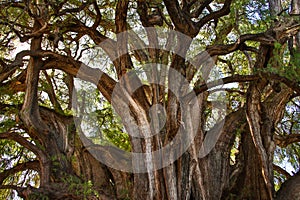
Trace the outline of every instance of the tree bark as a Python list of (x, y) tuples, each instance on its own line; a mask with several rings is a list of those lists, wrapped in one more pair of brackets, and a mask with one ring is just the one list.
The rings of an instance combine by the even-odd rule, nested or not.
[(294, 200), (299, 199), (300, 195), (300, 174), (299, 172), (285, 182), (282, 185), (280, 189), (277, 193), (276, 198), (276, 200)]
[[(56, 8), (51, 2), (45, 1), (45, 6), (41, 1), (20, 3), (12, 2), (14, 6), (23, 8), (33, 20), (32, 33), (19, 38), (21, 42), (30, 38), (30, 51), (22, 50), (10, 64), (2, 64), (0, 59), (0, 81), (9, 80), (4, 84), (13, 85), (8, 78), (14, 78), (14, 72), (22, 65), (26, 56), (30, 57), (26, 70), (25, 95), (17, 128), (27, 133), (30, 139), (16, 131), (7, 131), (0, 134), (0, 139), (15, 141), (36, 155), (36, 160), (20, 163), (10, 169), (0, 172), (0, 184), (4, 183), (9, 176), (27, 170), (36, 170), (40, 177), (40, 188), (1, 185), (0, 189), (13, 188), (25, 199), (35, 199), (45, 197), (52, 199), (155, 199), (195, 199), (199, 200), (238, 199), (295, 199), (299, 197), (299, 173), (288, 180), (276, 195), (274, 189), (273, 161), (275, 145), (286, 146), (299, 140), (298, 135), (275, 136), (275, 127), (282, 118), (285, 107), (292, 96), (300, 95), (300, 87), (296, 79), (268, 72), (269, 67), (277, 71), (281, 64), (275, 58), (282, 56), (276, 49), (276, 44), (284, 45), (288, 38), (291, 58), (291, 65), (297, 63), (300, 42), (299, 23), (294, 17), (287, 23), (277, 20), (266, 32), (250, 34), (236, 34), (236, 42), (227, 43), (236, 27), (230, 24), (222, 36), (209, 46), (195, 58), (195, 67), (185, 58), (194, 38), (213, 21), (216, 34), (222, 16), (232, 17), (232, 0), (217, 2), (211, 7), (212, 0), (202, 1), (190, 1), (164, 0), (165, 12), (161, 7), (162, 1), (137, 1), (138, 12), (142, 25), (152, 27), (171, 20), (177, 33), (169, 37), (166, 50), (158, 50), (160, 43), (156, 29), (146, 29), (149, 46), (137, 35), (134, 37), (140, 40), (138, 44), (131, 44), (127, 29), (131, 25), (127, 17), (135, 6), (135, 1), (119, 0), (114, 7), (108, 2), (104, 5), (116, 9), (112, 33), (116, 33), (116, 41), (100, 33), (98, 24), (103, 22), (101, 14), (103, 9), (96, 1), (83, 3), (77, 7), (76, 3), (70, 2), (75, 8), (69, 9), (63, 0)], [(46, 80), (50, 86), (47, 91), (56, 110), (40, 106), (39, 84), (40, 71), (50, 69), (61, 70), (68, 75), (68, 94), (72, 95), (74, 77), (94, 83), (103, 96), (112, 106), (122, 120), (124, 128), (129, 135), (132, 153), (145, 155), (129, 158), (114, 147), (96, 144), (87, 138), (77, 123), (82, 118), (64, 114), (51, 80), (45, 71)], [(78, 42), (85, 36), (102, 48), (111, 60), (116, 72), (116, 81), (102, 70), (91, 68), (75, 58), (69, 50), (63, 54), (57, 42), (53, 51), (46, 47), (45, 41), (58, 21), (47, 23), (48, 6), (55, 18), (74, 18), (72, 22), (67, 22), (62, 33), (71, 38), (68, 45)], [(208, 113), (213, 112), (209, 95), (211, 88), (237, 82), (243, 85), (238, 92), (240, 105), (231, 107), (224, 120), (218, 121), (209, 131), (204, 128), (209, 121)], [(234, 71), (233, 67), (229, 66), (232, 74), (237, 74), (206, 83), (217, 56), (232, 55), (238, 51), (251, 51), (252, 55), (247, 57), (249, 62), (255, 56), (255, 65), (247, 68), (247, 75)], [(177, 155), (184, 147), (175, 148), (157, 158), (153, 156), (154, 152), (173, 142), (184, 143), (189, 139), (193, 141), (177, 160)], [(145, 73), (150, 82), (147, 86), (133, 69), (138, 62), (142, 64), (149, 62), (153, 68)], [(269, 0), (271, 16), (275, 19), (282, 11), (281, 0)], [(152, 106), (162, 106), (166, 112), (166, 123), (160, 121), (157, 109)], [(299, 15), (299, 1), (292, 0), (290, 15)], [(159, 16), (163, 18), (155, 25), (150, 17), (152, 11), (160, 10)], [(201, 68), (202, 73), (195, 84), (193, 79), (201, 65), (206, 65), (207, 59), (210, 64)], [(233, 145), (238, 151), (235, 164), (230, 163)], [(101, 158), (118, 164), (115, 169), (102, 163)], [(130, 52), (130, 46), (143, 46), (142, 50)], [(176, 159), (162, 168), (156, 169), (160, 165), (175, 157)], [(171, 64), (169, 69), (158, 69), (161, 63), (166, 65)], [(174, 141), (179, 131), (184, 133), (178, 141)], [(82, 22), (90, 17), (92, 27)], [(192, 91), (186, 92), (187, 85), (195, 85)], [(86, 12), (86, 16), (79, 19), (79, 12)], [(250, 47), (251, 43), (260, 45), (258, 49)], [(74, 98), (69, 96), (68, 110)], [(159, 78), (166, 85), (158, 85)], [(214, 35), (208, 36), (208, 40), (214, 40)], [(116, 158), (114, 153), (124, 155)], [(1, 110), (7, 106), (0, 104)], [(162, 73), (166, 77), (157, 77)], [(64, 42), (65, 52), (68, 47)], [(138, 59), (133, 63), (133, 57)], [(78, 34), (73, 38), (72, 33)], [(166, 10), (169, 14), (165, 17)]]

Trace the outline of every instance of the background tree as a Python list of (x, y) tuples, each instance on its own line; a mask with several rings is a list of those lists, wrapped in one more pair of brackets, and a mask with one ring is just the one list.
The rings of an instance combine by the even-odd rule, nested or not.
[[(0, 141), (1, 145), (0, 198), (13, 198), (16, 194), (25, 199), (223, 199), (296, 199), (300, 197), (299, 184), (299, 140), (300, 87), (299, 82), (300, 38), (299, 1), (272, 0), (266, 1), (234, 0), (212, 1), (178, 0), (134, 1), (122, 0), (116, 1), (38, 0), (26, 1), (1, 1), (0, 72)], [(182, 143), (191, 138), (196, 129), (194, 140), (179, 158), (162, 168), (155, 168), (183, 149), (171, 149), (169, 156), (160, 158), (160, 162), (153, 162), (152, 153), (173, 142)], [(132, 159), (132, 166), (127, 166), (130, 153), (146, 153), (144, 159)], [(135, 166), (141, 166), (140, 173), (117, 170), (123, 167), (138, 170)], [(117, 167), (108, 166), (99, 160), (105, 160)], [(85, 126), (79, 126), (86, 120), (85, 116), (90, 116)], [(178, 140), (174, 139), (179, 131), (183, 134)], [(195, 63), (188, 60), (188, 55), (193, 55)], [(159, 34), (165, 34), (165, 40), (160, 40)], [(87, 105), (93, 105), (95, 109), (89, 110)], [(75, 87), (80, 82), (85, 87)], [(137, 32), (125, 32), (133, 28)], [(156, 83), (163, 78), (163, 84)], [(92, 127), (101, 128), (101, 132)]]

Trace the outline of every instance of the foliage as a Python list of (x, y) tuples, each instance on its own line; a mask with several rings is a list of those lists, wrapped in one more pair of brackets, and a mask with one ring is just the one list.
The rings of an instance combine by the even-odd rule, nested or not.
[[(264, 194), (279, 190), (282, 183), (299, 170), (300, 156), (299, 136), (300, 124), (300, 55), (299, 16), (291, 16), (287, 8), (293, 6), (287, 1), (282, 1), (281, 12), (274, 16), (273, 0), (174, 1), (168, 0), (142, 1), (82, 0), (44, 0), (22, 1), (1, 1), (0, 6), (0, 193), (0, 199), (12, 199), (27, 194), (20, 192), (20, 188), (32, 188), (31, 199), (49, 199), (49, 192), (62, 188), (73, 198), (87, 199), (91, 197), (100, 198), (104, 194), (116, 199), (126, 199), (146, 191), (157, 198), (170, 196), (170, 191), (196, 199), (205, 199), (205, 195), (213, 199), (228, 198), (251, 199), (251, 191), (237, 192), (247, 181), (247, 175), (259, 176), (262, 182), (252, 188), (263, 186)], [(155, 151), (167, 145), (178, 130), (187, 130), (199, 124), (195, 145), (169, 166), (146, 175), (120, 172), (98, 161), (97, 155), (120, 165), (128, 158), (123, 155), (124, 160), (114, 160), (114, 156), (104, 151), (112, 147), (128, 154), (150, 150)], [(175, 80), (161, 68), (155, 69), (164, 77), (161, 85), (150, 83), (156, 70), (148, 69), (155, 62), (174, 69), (185, 78), (199, 99), (200, 112), (199, 123), (187, 123), (180, 104), (186, 99), (173, 99), (177, 94), (182, 95), (186, 86), (180, 86), (177, 92), (171, 91), (173, 81), (180, 85), (180, 80)], [(202, 144), (222, 122), (224, 127), (212, 151), (204, 159), (193, 154), (207, 144)], [(130, 120), (142, 126), (137, 128), (151, 127), (145, 132), (159, 132), (151, 139), (138, 139), (130, 133)], [(198, 65), (194, 66), (184, 58), (185, 53), (190, 57), (199, 56), (206, 52), (214, 66)], [(153, 117), (148, 110), (155, 104), (161, 106), (165, 113), (153, 113), (158, 117), (159, 131), (152, 127)], [(124, 99), (117, 99), (117, 104), (113, 103), (113, 94), (116, 84), (124, 84), (126, 91)], [(175, 30), (192, 38), (191, 43), (183, 43), (178, 34), (173, 41), (169, 33)], [(249, 168), (242, 163), (252, 156), (257, 165)], [(209, 185), (216, 176), (225, 185), (219, 186)], [(128, 40), (120, 33), (130, 29), (134, 30)], [(123, 113), (126, 100), (130, 103), (128, 117)], [(87, 153), (91, 149), (102, 152), (93, 157)], [(141, 83), (142, 87), (131, 92), (133, 83)], [(163, 32), (153, 31), (144, 27), (162, 28)], [(146, 46), (157, 41), (157, 49)], [(49, 191), (41, 192), (45, 188), (44, 181), (49, 185)], [(207, 83), (217, 83), (213, 88), (207, 87)], [(37, 160), (37, 165), (25, 166)], [(183, 55), (177, 56), (174, 51), (180, 51)], [(178, 182), (179, 187), (169, 188)], [(44, 170), (50, 168), (48, 177)], [(212, 69), (206, 74), (205, 67)], [(162, 191), (150, 193), (157, 188)], [(220, 191), (212, 192), (215, 186)], [(258, 152), (256, 157), (249, 153)], [(236, 180), (237, 173), (241, 181)], [(230, 177), (229, 181), (222, 179)]]

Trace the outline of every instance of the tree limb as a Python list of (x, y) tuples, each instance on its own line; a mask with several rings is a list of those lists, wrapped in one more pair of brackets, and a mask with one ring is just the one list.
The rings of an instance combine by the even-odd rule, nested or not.
[(205, 8), (206, 7), (214, 0), (204, 0), (206, 1), (202, 2), (198, 9), (196, 10), (192, 13), (191, 12), (191, 17), (196, 18), (198, 18), (201, 13), (202, 13)]
[(198, 22), (196, 23), (196, 27), (199, 29), (203, 26), (208, 22), (213, 19), (217, 19), (230, 13), (230, 9), (232, 0), (225, 0), (224, 4), (222, 8), (223, 9), (221, 9), (210, 14), (204, 17)]
[[(67, 56), (61, 55), (51, 51), (35, 51), (25, 50), (17, 54), (16, 59), (9, 65), (6, 67), (16, 69), (20, 66), (22, 66), (22, 58), (26, 56), (38, 56), (42, 58), (48, 58), (43, 64), (42, 69), (59, 69), (71, 75), (93, 83), (98, 86), (98, 87), (105, 97), (110, 101), (111, 95), (113, 90), (116, 83), (111, 77), (99, 69), (91, 68), (79, 61), (74, 60), (71, 56)], [(3, 79), (9, 75), (5, 73)], [(2, 80), (1, 73), (0, 75), (0, 81)]]
[(83, 3), (79, 6), (75, 8), (67, 8), (63, 10), (62, 9), (59, 13), (55, 14), (58, 16), (62, 16), (66, 14), (75, 13), (77, 13), (81, 11), (87, 7), (92, 4), (91, 1), (87, 1), (86, 3), (80, 2)]
[(300, 134), (291, 134), (283, 136), (284, 135), (277, 135), (277, 134), (273, 137), (275, 137), (275, 141), (276, 145), (281, 146), (279, 147), (283, 148), (287, 147), (290, 144), (300, 142)]
[(25, 42), (31, 38), (35, 37), (39, 37), (44, 33), (49, 32), (50, 30), (48, 26), (47, 21), (40, 29), (27, 35), (21, 36), (23, 37), (19, 36), (20, 38), (20, 42)]
[(3, 181), (9, 176), (21, 171), (23, 171), (29, 169), (33, 170), (38, 171), (40, 170), (39, 161), (35, 160), (36, 161), (30, 161), (23, 163), (21, 163), (17, 165), (12, 168), (5, 170), (4, 171), (0, 173), (0, 185), (2, 185)]
[(51, 102), (56, 110), (57, 110), (62, 113), (63, 113), (63, 109), (61, 107), (60, 103), (59, 103), (55, 93), (54, 87), (53, 87), (51, 79), (48, 74), (44, 69), (43, 71), (42, 71), (45, 77), (47, 82), (47, 86), (46, 86), (45, 90), (47, 93)]
[(271, 36), (266, 33), (259, 33), (257, 34), (247, 34), (240, 36), (240, 37), (236, 42), (232, 44), (222, 45), (216, 45), (208, 46), (206, 50), (210, 55), (211, 56), (220, 55), (224, 55), (232, 52), (239, 49), (240, 50), (245, 50), (245, 48), (249, 49), (250, 48), (244, 45), (243, 46), (244, 42), (251, 40), (252, 41), (260, 42), (261, 44), (272, 45), (273, 45), (275, 41), (276, 41), (274, 37)]
[(277, 165), (273, 164), (273, 166), (274, 170), (283, 175), (287, 178), (291, 178), (291, 175), (284, 169)]
[(23, 51), (22, 51), (16, 55), (15, 59), (11, 64), (7, 64), (4, 62), (3, 61), (0, 63), (3, 68), (0, 73), (0, 82), (3, 82), (5, 80), (15, 72), (19, 67), (23, 66), (23, 59), (24, 57), (29, 55), (30, 53), (30, 51), (29, 50), (25, 50)]
[(99, 25), (102, 19), (102, 16), (96, 0), (94, 1), (93, 2), (93, 6), (96, 12), (96, 18), (94, 24), (92, 26), (93, 29), (95, 30)]
[(236, 50), (251, 50), (256, 52), (256, 50), (252, 48), (247, 47), (244, 43), (249, 40), (259, 42), (262, 44), (272, 46), (276, 41), (279, 42), (288, 36), (294, 35), (298, 32), (300, 28), (300, 24), (292, 20), (287, 24), (280, 24), (276, 27), (273, 27), (266, 31), (266, 32), (254, 34), (245, 34), (240, 36), (238, 40), (234, 43), (233, 44), (221, 45), (216, 45), (208, 46), (207, 49), (206, 49), (210, 56), (220, 55), (224, 55), (232, 52)]
[(251, 85), (248, 91), (249, 94), (247, 99), (247, 103), (246, 116), (249, 126), (249, 128), (253, 142), (257, 151), (260, 162), (262, 173), (262, 174), (268, 194), (269, 198), (272, 199), (273, 195), (273, 189), (272, 184), (270, 180), (271, 174), (269, 173), (273, 173), (269, 170), (269, 163), (268, 156), (266, 148), (263, 143), (263, 137), (261, 129), (262, 128), (261, 124), (262, 120), (261, 113), (261, 103), (260, 105), (261, 99), (260, 92), (259, 88), (263, 87), (264, 83), (265, 82), (260, 82), (256, 84), (255, 83), (251, 84)]
[(246, 82), (256, 80), (260, 78), (258, 75), (232, 75), (234, 76), (227, 77), (210, 82), (206, 84), (204, 84), (198, 85), (194, 87), (194, 91), (196, 94), (197, 95), (209, 89), (220, 85), (237, 82)]
[(103, 95), (108, 101), (111, 101), (111, 96), (113, 92), (114, 88), (117, 83), (115, 80), (114, 80), (108, 75), (99, 69), (91, 68), (88, 66), (79, 61), (76, 61), (68, 57), (57, 54), (50, 52), (44, 53), (50, 56), (49, 57), (46, 63), (45, 61), (44, 69), (59, 69), (75, 77), (94, 83)]
[(117, 4), (115, 20), (117, 37), (117, 50), (116, 48), (117, 55), (117, 59), (118, 65), (114, 67), (116, 67), (117, 74), (119, 79), (127, 72), (127, 69), (131, 69), (133, 66), (131, 59), (128, 53), (128, 45), (127, 47), (128, 41), (127, 24), (126, 19), (127, 21), (127, 13), (129, 1), (127, 0), (119, 0)]
[(38, 147), (27, 140), (19, 134), (14, 132), (3, 132), (5, 133), (0, 133), (0, 139), (5, 139), (12, 140), (18, 142), (18, 143), (26, 148), (31, 151), (38, 156), (38, 158), (42, 160), (46, 159), (46, 154), (40, 149)]
[(188, 15), (182, 11), (178, 2), (178, 0), (164, 0), (164, 5), (165, 3), (168, 12), (173, 23), (174, 23), (176, 30), (177, 30), (185, 34), (190, 36), (194, 36), (198, 34), (199, 31), (200, 30), (195, 27), (194, 22), (191, 21)]
[[(39, 160), (40, 164), (40, 168), (39, 172), (41, 180), (41, 182), (47, 182), (48, 177), (49, 163), (50, 163), (47, 156), (45, 152), (44, 152), (35, 145), (31, 143), (17, 133), (13, 132), (5, 132), (0, 134), (0, 139), (7, 139), (12, 140), (18, 142), (18, 143), (34, 153), (35, 154), (36, 154)], [(44, 181), (43, 179), (44, 177)]]

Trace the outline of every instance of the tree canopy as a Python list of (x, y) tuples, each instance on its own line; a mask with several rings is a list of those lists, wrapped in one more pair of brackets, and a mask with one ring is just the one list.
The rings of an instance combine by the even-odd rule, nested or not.
[(0, 3), (0, 199), (202, 199), (206, 200), (229, 199), (296, 199), (300, 198), (300, 55), (300, 0), (130, 0), (7, 0)]

